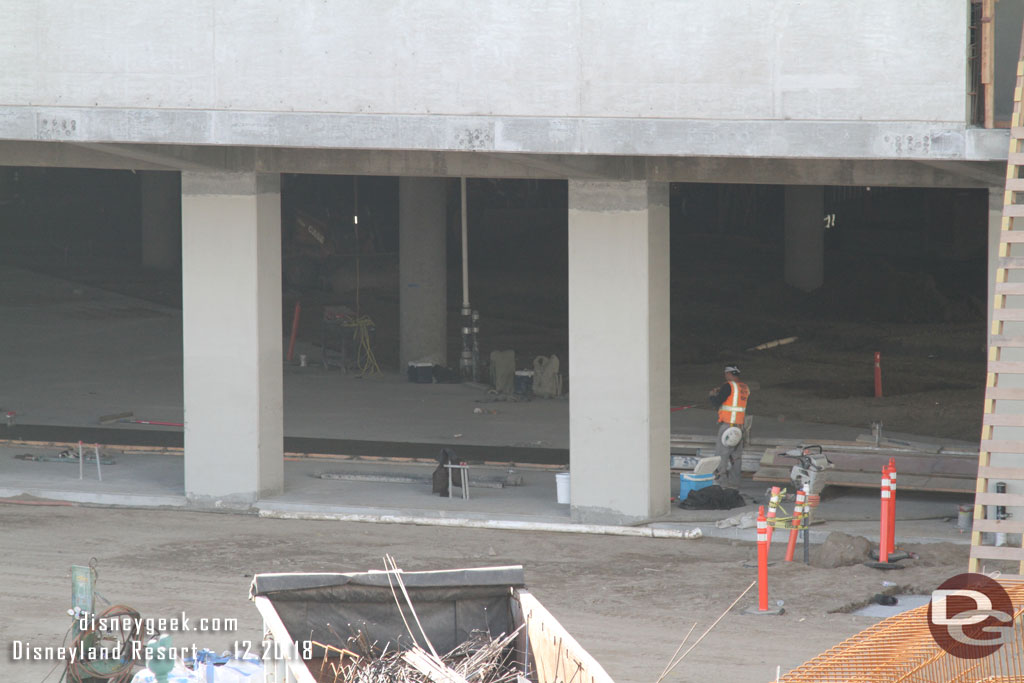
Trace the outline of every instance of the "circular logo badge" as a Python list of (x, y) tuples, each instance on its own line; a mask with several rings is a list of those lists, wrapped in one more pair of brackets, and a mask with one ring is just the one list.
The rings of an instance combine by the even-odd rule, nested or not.
[(932, 593), (928, 614), (929, 628), (936, 643), (952, 656), (967, 659), (979, 659), (993, 654), (1013, 637), (1013, 621), (1014, 609), (1010, 598), (1005, 589), (996, 581), (982, 574), (966, 573), (951, 577)]

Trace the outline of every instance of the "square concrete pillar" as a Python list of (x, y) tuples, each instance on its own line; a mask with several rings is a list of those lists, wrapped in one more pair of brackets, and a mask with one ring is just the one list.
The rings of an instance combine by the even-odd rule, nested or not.
[(400, 305), (400, 369), (404, 369), (408, 362), (425, 360), (440, 365), (447, 365), (447, 289), (446, 256), (446, 200), (447, 180), (442, 178), (412, 178), (404, 177), (399, 179), (399, 283)]
[(628, 524), (660, 516), (669, 512), (670, 483), (669, 468), (670, 430), (669, 188), (667, 183), (594, 181), (568, 181), (569, 272), (569, 360), (571, 507), (574, 520), (590, 523)]
[(824, 188), (820, 186), (786, 186), (784, 192), (784, 277), (787, 284), (807, 292), (813, 291), (822, 286), (824, 275)]
[(182, 173), (182, 266), (186, 496), (198, 504), (246, 505), (265, 495), (281, 492), (283, 481), (283, 404), (280, 199), (280, 176), (273, 173)]
[(141, 261), (143, 266), (164, 270), (170, 270), (179, 266), (181, 254), (181, 204), (182, 200), (181, 187), (181, 175), (177, 172), (153, 171), (139, 171), (141, 208)]

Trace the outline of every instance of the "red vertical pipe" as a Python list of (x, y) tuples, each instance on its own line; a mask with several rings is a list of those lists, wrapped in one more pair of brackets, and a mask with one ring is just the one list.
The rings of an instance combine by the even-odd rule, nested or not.
[(793, 521), (788, 542), (785, 558), (785, 562), (792, 562), (798, 537), (799, 531), (802, 521), (805, 498), (804, 490), (802, 488), (797, 490), (793, 516)]
[(896, 503), (896, 493), (897, 473), (894, 458), (890, 458), (889, 463), (889, 477), (890, 499), (889, 506), (888, 551), (890, 554), (895, 552), (895, 525)]
[(291, 362), (293, 358), (295, 344), (300, 317), (301, 307), (301, 301), (296, 301), (294, 309), (293, 321), (287, 356), (287, 361)]
[(874, 352), (874, 396), (881, 399), (882, 395), (881, 369), (880, 364), (880, 352)]
[(889, 476), (888, 465), (882, 467), (881, 490), (880, 538), (879, 547), (879, 562), (888, 563), (889, 543), (888, 535), (889, 527), (890, 493), (889, 486)]
[(767, 523), (763, 506), (759, 506), (757, 521), (758, 567), (758, 610), (763, 611), (768, 611), (768, 593), (767, 578), (768, 548)]

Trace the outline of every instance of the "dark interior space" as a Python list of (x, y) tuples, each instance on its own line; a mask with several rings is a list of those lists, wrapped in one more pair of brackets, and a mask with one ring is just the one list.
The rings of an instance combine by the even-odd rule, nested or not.
[[(765, 419), (797, 419), (865, 426), (880, 420), (892, 429), (969, 440), (978, 436), (985, 371), (987, 196), (986, 190), (861, 187), (825, 188), (825, 275), (823, 287), (807, 294), (783, 282), (784, 188), (779, 185), (705, 184), (671, 185), (672, 405), (702, 404), (707, 389), (719, 380), (722, 363), (740, 363), (755, 390), (751, 411)], [(299, 338), (319, 343), (321, 306), (345, 304), (374, 319), (376, 355), (385, 370), (398, 371), (398, 178), (284, 174), (282, 178), (283, 327), (289, 330), (295, 301), (303, 303)], [(139, 176), (129, 171), (0, 167), (0, 262), (180, 307), (180, 272), (141, 268)], [(559, 181), (469, 179), (468, 188), (471, 304), (480, 311), (482, 358), (494, 349), (515, 349), (519, 367), (527, 367), (535, 355), (559, 355), (564, 374), (568, 369), (567, 232), (567, 182)], [(449, 366), (458, 364), (461, 291), (459, 180), (448, 182), (448, 236)], [(873, 352), (883, 353), (886, 398), (872, 398)], [(761, 343), (792, 337), (797, 341), (770, 349), (752, 350)]]

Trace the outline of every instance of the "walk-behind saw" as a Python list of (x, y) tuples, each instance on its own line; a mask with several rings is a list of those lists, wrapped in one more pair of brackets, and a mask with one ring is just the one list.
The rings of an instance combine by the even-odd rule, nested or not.
[(804, 484), (808, 485), (810, 495), (819, 495), (828, 483), (828, 470), (833, 468), (833, 464), (823, 452), (822, 445), (806, 445), (797, 448), (791, 449), (778, 456), (797, 459), (798, 463), (794, 464), (790, 472), (790, 477), (795, 491), (803, 488)]

